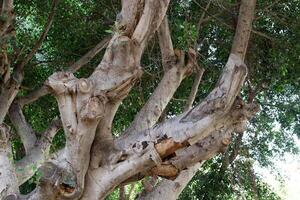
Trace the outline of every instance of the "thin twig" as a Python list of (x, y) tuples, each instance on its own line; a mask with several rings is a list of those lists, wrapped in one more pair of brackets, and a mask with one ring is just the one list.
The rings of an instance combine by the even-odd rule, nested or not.
[(24, 66), (30, 61), (37, 51), (41, 46), (47, 35), (50, 29), (53, 22), (54, 17), (56, 12), (56, 9), (58, 4), (58, 0), (53, 0), (51, 10), (46, 23), (44, 27), (44, 29), (40, 37), (35, 44), (31, 51), (22, 61), (17, 67), (19, 72), (23, 70)]
[[(201, 6), (196, 0), (193, 0), (194, 3), (209, 16), (222, 25), (226, 27), (231, 30), (235, 30), (235, 28), (229, 25), (215, 16), (216, 15), (213, 15), (207, 11), (206, 10), (206, 9)], [(257, 35), (273, 41), (275, 39), (267, 35), (266, 34), (252, 29), (251, 32)]]
[(192, 87), (190, 94), (185, 106), (184, 111), (187, 111), (191, 109), (197, 93), (198, 89), (199, 86), (204, 72), (204, 69), (202, 68), (198, 69), (197, 70), (197, 71)]

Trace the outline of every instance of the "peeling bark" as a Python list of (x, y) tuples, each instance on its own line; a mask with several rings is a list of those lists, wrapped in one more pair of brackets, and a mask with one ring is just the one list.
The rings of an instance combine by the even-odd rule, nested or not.
[(185, 170), (182, 170), (179, 176), (176, 177), (176, 179), (172, 180), (165, 179), (160, 182), (153, 190), (148, 193), (144, 195), (139, 196), (138, 200), (145, 200), (150, 199), (148, 200), (157, 199), (168, 199), (172, 200), (177, 199), (179, 195), (183, 190), (188, 183), (192, 178), (197, 171), (201, 166), (203, 162), (200, 162)]
[[(58, 72), (49, 77), (44, 87), (29, 98), (25, 97), (11, 107), (10, 117), (23, 141), (27, 155), (17, 163), (16, 173), (7, 154), (10, 152), (6, 128), (1, 128), (0, 163), (6, 166), (0, 168), (6, 176), (1, 178), (0, 191), (5, 191), (1, 197), (11, 197), (17, 200), (18, 192), (18, 185), (27, 180), (35, 171), (25, 169), (31, 161), (38, 165), (42, 176), (38, 186), (30, 195), (20, 198), (29, 199), (49, 200), (62, 199), (80, 199), (84, 200), (103, 199), (115, 188), (130, 179), (156, 175), (170, 179), (175, 181), (164, 180), (156, 188), (141, 199), (172, 199), (177, 197), (203, 161), (209, 159), (224, 150), (230, 142), (232, 132), (243, 129), (246, 121), (253, 116), (258, 109), (254, 103), (244, 103), (238, 96), (247, 74), (247, 67), (243, 62), (249, 40), (255, 5), (255, 0), (242, 0), (238, 22), (231, 52), (215, 89), (199, 104), (190, 110), (192, 103), (188, 105), (184, 113), (172, 119), (156, 124), (160, 116), (183, 79), (192, 72), (193, 68), (197, 67), (195, 50), (190, 49), (186, 56), (183, 51), (173, 49), (166, 13), (170, 0), (157, 1), (153, 0), (145, 1), (141, 0), (131, 1), (122, 2), (122, 10), (117, 19), (118, 29), (111, 39), (101, 62), (90, 77), (78, 79), (71, 73), (89, 59), (84, 59), (68, 72)], [(126, 96), (141, 73), (140, 61), (147, 42), (157, 30), (158, 32), (164, 70), (164, 76), (153, 94), (136, 117), (132, 124), (120, 138), (113, 138), (111, 131), (113, 118), (121, 102)], [(25, 104), (29, 103), (48, 92), (52, 92), (58, 103), (62, 125), (66, 138), (66, 146), (57, 157), (50, 158), (48, 154), (52, 139), (60, 127), (58, 123), (53, 123), (45, 133), (41, 140), (37, 141), (30, 127), (26, 122), (20, 108)], [(1, 124), (11, 103), (17, 94), (19, 83), (13, 84), (8, 81), (2, 88), (0, 102), (0, 124)], [(190, 98), (190, 103), (194, 99), (203, 71), (199, 71)], [(99, 50), (99, 46), (90, 54), (95, 55)], [(25, 168), (24, 172), (17, 172), (20, 168)], [(170, 191), (172, 195), (166, 196)]]

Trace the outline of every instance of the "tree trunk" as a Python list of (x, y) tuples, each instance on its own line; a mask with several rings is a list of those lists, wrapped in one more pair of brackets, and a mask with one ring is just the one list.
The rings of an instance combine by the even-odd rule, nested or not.
[[(226, 65), (215, 88), (203, 101), (190, 110), (191, 104), (187, 106), (187, 111), (176, 117), (157, 124), (156, 123), (182, 81), (188, 75), (197, 67), (196, 60), (196, 52), (191, 49), (186, 54), (180, 50), (174, 50), (172, 43), (166, 12), (169, 4), (169, 0), (158, 1), (154, 0), (140, 0), (130, 1), (122, 0), (122, 10), (118, 17), (120, 26), (111, 39), (101, 62), (90, 77), (83, 79), (78, 79), (72, 74), (73, 70), (66, 72), (57, 72), (50, 76), (41, 90), (34, 94), (32, 98), (24, 98), (17, 103), (10, 106), (16, 95), (17, 89), (10, 92), (2, 90), (0, 100), (0, 124), (10, 108), (10, 117), (25, 146), (26, 156), (20, 161), (16, 163), (15, 167), (25, 169), (21, 172), (15, 169), (9, 157), (10, 152), (7, 129), (1, 124), (0, 169), (0, 197), (14, 199), (70, 199), (93, 200), (103, 199), (115, 188), (131, 180), (138, 180), (147, 176), (160, 176), (165, 178), (151, 191), (139, 199), (176, 199), (202, 163), (224, 150), (230, 142), (232, 132), (240, 129), (258, 110), (257, 106), (253, 103), (246, 104), (238, 96), (247, 74), (247, 68), (243, 61), (245, 57), (255, 8), (255, 0), (242, 0), (240, 8), (239, 18), (231, 51)], [(129, 92), (137, 79), (141, 76), (142, 69), (140, 65), (141, 57), (148, 42), (155, 32), (158, 33), (164, 71), (164, 76), (155, 91), (138, 114), (128, 129), (119, 138), (114, 138), (111, 132), (112, 122), (119, 105)], [(49, 156), (49, 149), (52, 139), (60, 127), (60, 122), (54, 121), (46, 132), (45, 137), (37, 140), (31, 128), (26, 122), (21, 110), (22, 106), (49, 92), (54, 95), (58, 103), (62, 125), (66, 138), (66, 144), (63, 150), (55, 157)], [(32, 162), (38, 165), (42, 176), (37, 188), (30, 194), (26, 196), (19, 195), (18, 186), (32, 176), (35, 171), (26, 167)], [(199, 70), (190, 99), (194, 99), (203, 71)], [(98, 52), (99, 46), (92, 53)]]

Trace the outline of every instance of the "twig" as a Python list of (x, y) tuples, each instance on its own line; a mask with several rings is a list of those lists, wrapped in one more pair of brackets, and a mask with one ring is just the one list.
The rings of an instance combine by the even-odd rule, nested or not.
[(20, 73), (23, 69), (26, 64), (30, 61), (37, 51), (41, 46), (47, 35), (50, 29), (53, 22), (54, 17), (56, 12), (56, 9), (58, 4), (58, 0), (53, 0), (51, 10), (46, 23), (43, 31), (40, 37), (35, 44), (31, 51), (22, 61), (17, 67), (17, 71)]

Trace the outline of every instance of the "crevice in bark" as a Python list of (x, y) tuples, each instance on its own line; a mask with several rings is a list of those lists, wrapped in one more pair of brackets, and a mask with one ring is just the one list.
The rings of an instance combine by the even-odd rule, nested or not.
[[(255, 4), (255, 0), (243, 0), (240, 10), (240, 14), (232, 50), (221, 77), (216, 87), (201, 104), (179, 116), (153, 127), (183, 78), (188, 75), (196, 64), (196, 54), (192, 49), (185, 55), (184, 51), (173, 50), (166, 20), (162, 23), (160, 37), (167, 39), (160, 43), (162, 50), (165, 77), (158, 88), (157, 96), (152, 96), (160, 105), (154, 105), (150, 97), (148, 104), (153, 112), (148, 116), (143, 116), (144, 111), (140, 111), (142, 126), (133, 126), (136, 131), (129, 129), (128, 134), (113, 141), (110, 129), (112, 120), (119, 104), (128, 93), (135, 81), (141, 75), (140, 64), (140, 59), (147, 42), (163, 21), (168, 6), (169, 0), (160, 1), (151, 0), (147, 1), (122, 1), (122, 9), (119, 28), (109, 43), (102, 61), (90, 77), (83, 79), (78, 79), (70, 72), (59, 72), (50, 76), (46, 84), (57, 99), (64, 131), (67, 139), (65, 148), (58, 158), (48, 161), (40, 169), (43, 175), (37, 189), (26, 199), (102, 199), (111, 191), (126, 180), (152, 175), (158, 175), (175, 180), (180, 172), (184, 170), (223, 151), (230, 142), (230, 135), (232, 131), (243, 130), (246, 121), (258, 110), (256, 104), (245, 104), (238, 96), (247, 73), (247, 67), (243, 62), (250, 34)], [(5, 87), (10, 91), (9, 96), (4, 98), (10, 104), (16, 88)], [(168, 95), (161, 95), (170, 85), (175, 85)], [(2, 115), (0, 106), (0, 122), (2, 122), (6, 113)], [(91, 147), (93, 158), (90, 166), (90, 159)], [(174, 187), (182, 188), (178, 182)], [(113, 144), (106, 150), (105, 145)], [(22, 113), (17, 114), (22, 121)], [(172, 79), (174, 84), (167, 83)], [(54, 128), (50, 135), (58, 129)], [(22, 79), (14, 77), (17, 81)], [(95, 139), (93, 149), (92, 144)], [(94, 149), (100, 147), (98, 151)], [(46, 145), (41, 148), (49, 147)]]

